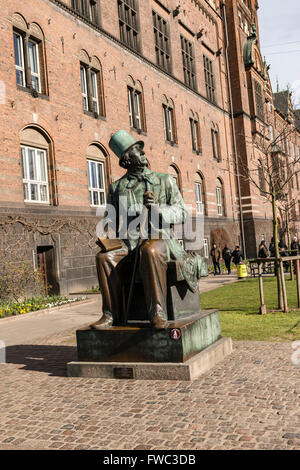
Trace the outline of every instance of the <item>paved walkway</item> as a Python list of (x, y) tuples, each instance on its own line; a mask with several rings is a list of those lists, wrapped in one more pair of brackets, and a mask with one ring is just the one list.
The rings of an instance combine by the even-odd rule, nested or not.
[[(216, 367), (193, 382), (82, 379), (66, 378), (66, 363), (76, 359), (74, 329), (95, 319), (99, 315), (100, 303), (99, 295), (87, 303), (65, 307), (60, 310), (15, 319), (0, 321), (1, 334), (8, 334), (8, 325), (14, 329), (16, 338), (7, 348), (7, 364), (0, 364), (0, 449), (219, 449), (300, 449), (300, 367), (292, 364), (291, 355), (293, 351), (290, 343), (234, 342), (234, 352)], [(36, 325), (45, 322), (41, 331)], [(215, 285), (207, 278), (207, 286)], [(70, 318), (75, 312), (76, 321)], [(221, 282), (219, 277), (214, 281)], [(32, 332), (35, 323), (36, 329)]]

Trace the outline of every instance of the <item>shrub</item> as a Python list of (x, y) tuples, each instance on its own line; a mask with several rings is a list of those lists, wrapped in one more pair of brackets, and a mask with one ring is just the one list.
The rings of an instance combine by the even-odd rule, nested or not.
[(26, 259), (14, 259), (6, 254), (3, 249), (0, 252), (0, 301), (6, 301), (13, 300), (17, 302), (22, 299), (24, 299), (29, 292), (32, 295), (47, 294), (42, 273), (38, 270), (34, 270), (32, 264)]

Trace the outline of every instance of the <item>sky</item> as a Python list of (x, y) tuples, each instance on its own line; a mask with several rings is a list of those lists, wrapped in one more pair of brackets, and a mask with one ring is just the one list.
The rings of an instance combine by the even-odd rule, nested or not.
[(300, 0), (258, 0), (259, 5), (258, 14), (261, 49), (263, 57), (265, 56), (267, 63), (271, 65), (269, 72), (274, 93), (278, 89), (276, 84), (278, 79), (280, 90), (287, 89), (288, 83), (293, 93), (293, 100), (300, 109)]

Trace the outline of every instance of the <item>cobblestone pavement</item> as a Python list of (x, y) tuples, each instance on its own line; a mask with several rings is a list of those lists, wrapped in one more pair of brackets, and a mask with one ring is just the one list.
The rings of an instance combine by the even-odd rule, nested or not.
[(0, 364), (0, 449), (211, 449), (300, 449), (300, 412), (299, 408), (300, 376), (300, 367), (292, 364), (291, 359), (292, 348), (290, 343), (234, 342), (234, 352), (215, 368), (192, 383), (176, 381), (148, 381), (66, 378), (66, 362), (76, 359), (76, 351), (73, 331), (20, 346), (7, 347), (7, 364)]

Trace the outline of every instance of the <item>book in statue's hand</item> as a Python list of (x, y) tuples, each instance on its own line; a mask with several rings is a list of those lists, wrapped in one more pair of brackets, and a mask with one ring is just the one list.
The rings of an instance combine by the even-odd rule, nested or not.
[(121, 239), (116, 239), (102, 238), (98, 238), (97, 242), (96, 243), (101, 247), (103, 252), (107, 252), (123, 248), (123, 244)]

